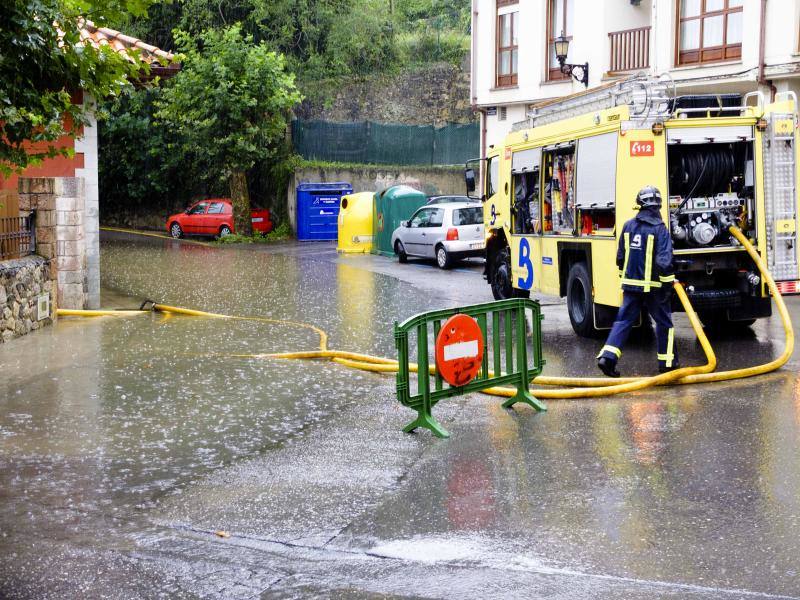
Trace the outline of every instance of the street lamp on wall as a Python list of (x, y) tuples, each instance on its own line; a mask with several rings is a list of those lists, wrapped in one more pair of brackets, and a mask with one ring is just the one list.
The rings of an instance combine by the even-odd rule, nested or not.
[(564, 74), (572, 77), (577, 81), (584, 84), (588, 88), (589, 67), (588, 62), (583, 64), (570, 64), (565, 62), (568, 52), (569, 44), (569, 40), (562, 31), (561, 35), (554, 40), (554, 46), (555, 54), (560, 66), (560, 71)]

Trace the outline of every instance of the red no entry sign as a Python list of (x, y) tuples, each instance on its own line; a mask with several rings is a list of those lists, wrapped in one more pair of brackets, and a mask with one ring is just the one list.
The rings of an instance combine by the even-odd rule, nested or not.
[(443, 325), (437, 337), (435, 347), (436, 366), (443, 379), (453, 386), (461, 386), (465, 385), (474, 379), (480, 371), (484, 349), (484, 341), (482, 332), (476, 320), (464, 314), (456, 314), (448, 319)]

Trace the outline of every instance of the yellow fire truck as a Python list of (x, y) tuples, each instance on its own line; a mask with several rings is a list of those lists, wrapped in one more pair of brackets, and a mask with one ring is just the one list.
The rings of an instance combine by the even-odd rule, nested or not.
[[(675, 272), (707, 327), (731, 323), (748, 325), (771, 314), (771, 298), (752, 261), (727, 229), (735, 224), (755, 243), (783, 293), (800, 293), (798, 264), (797, 99), (793, 93), (780, 94), (768, 105), (760, 92), (744, 95), (677, 96), (670, 80), (637, 77), (536, 106), (524, 122), (516, 124), (501, 146), (491, 148), (486, 157), (466, 164), (467, 192), (482, 197), (487, 238), (485, 276), (496, 299), (529, 295), (531, 291), (566, 297), (570, 321), (577, 335), (593, 336), (611, 327), (621, 299), (621, 285), (616, 263), (617, 235), (625, 221), (635, 216), (635, 196), (643, 186), (655, 185), (666, 199), (662, 215), (673, 238)], [(477, 172), (482, 173), (480, 191), (476, 191)]]

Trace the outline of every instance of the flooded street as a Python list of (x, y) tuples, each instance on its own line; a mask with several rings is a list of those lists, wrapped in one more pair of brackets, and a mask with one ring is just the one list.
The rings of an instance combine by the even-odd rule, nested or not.
[[(650, 390), (611, 399), (548, 402), (547, 413), (502, 409), (500, 399), (477, 395), (442, 401), (434, 413), (453, 436), (447, 441), (399, 431), (414, 415), (395, 401), (393, 376), (354, 371), (328, 361), (289, 361), (245, 355), (318, 349), (319, 336), (296, 323), (312, 324), (329, 334), (329, 348), (395, 357), (392, 323), (422, 311), (491, 300), (477, 260), (445, 273), (422, 261), (405, 264), (375, 256), (338, 256), (328, 243), (230, 248), (105, 233), (100, 248), (104, 308), (137, 308), (145, 300), (229, 315), (262, 317), (285, 323), (187, 317), (153, 313), (91, 319), (61, 318), (55, 326), (0, 346), (5, 381), (0, 381), (0, 597), (188, 597), (233, 598), (379, 597), (637, 598), (800, 597), (800, 386), (797, 355), (780, 371), (757, 379)], [(595, 375), (594, 357), (601, 342), (574, 337), (562, 301), (543, 297), (545, 375)], [(765, 362), (782, 352), (783, 334), (777, 315), (745, 332), (711, 340), (722, 370)], [(631, 344), (620, 365), (625, 375), (655, 371), (654, 341), (645, 334)], [(700, 364), (704, 358), (684, 315), (675, 317), (682, 365)], [(796, 327), (800, 326), (800, 300), (786, 300)]]

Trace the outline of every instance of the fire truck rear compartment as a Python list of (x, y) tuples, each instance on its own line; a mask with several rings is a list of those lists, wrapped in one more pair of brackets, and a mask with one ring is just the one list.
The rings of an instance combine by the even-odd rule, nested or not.
[[(755, 226), (754, 178), (753, 173), (753, 143), (750, 139), (737, 141), (697, 143), (672, 143), (668, 145), (669, 225), (675, 249), (722, 248), (739, 247), (729, 232), (730, 225), (736, 225), (752, 237)], [(707, 130), (708, 137), (715, 135), (713, 130)]]
[[(709, 129), (702, 133), (695, 131), (686, 136), (693, 143), (684, 143), (674, 135), (668, 147), (669, 225), (675, 251), (674, 262), (678, 279), (685, 285), (690, 300), (705, 320), (746, 321), (771, 314), (770, 299), (762, 297), (762, 281), (752, 260), (743, 252), (731, 252), (740, 246), (728, 231), (731, 225), (739, 227), (753, 240), (756, 236), (755, 191), (753, 165), (753, 143), (746, 130), (738, 129), (739, 139), (714, 141), (715, 130)], [(704, 134), (708, 137), (705, 143), (699, 142)]]

